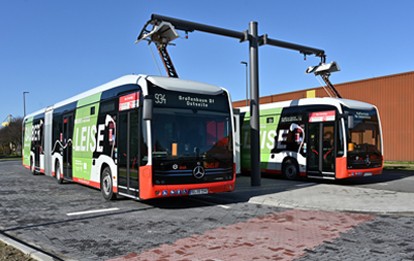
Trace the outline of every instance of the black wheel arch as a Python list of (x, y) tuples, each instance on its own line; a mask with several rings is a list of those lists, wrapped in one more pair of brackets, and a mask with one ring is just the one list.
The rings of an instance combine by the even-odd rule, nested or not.
[[(299, 165), (297, 159), (293, 157), (289, 156), (285, 157), (282, 163), (282, 173), (286, 178), (291, 179), (295, 179), (299, 177)], [(292, 164), (295, 168), (296, 169), (296, 173), (287, 173), (287, 167), (291, 166)], [(293, 175), (290, 175), (291, 174)]]

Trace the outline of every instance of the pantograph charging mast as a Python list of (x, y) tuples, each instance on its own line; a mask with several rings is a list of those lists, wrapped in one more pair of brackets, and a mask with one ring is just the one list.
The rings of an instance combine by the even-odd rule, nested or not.
[[(324, 50), (269, 38), (267, 34), (259, 36), (257, 22), (253, 21), (249, 23), (249, 28), (245, 31), (236, 31), (218, 27), (183, 20), (156, 14), (152, 14), (150, 19), (144, 26), (137, 38), (137, 42), (145, 39), (155, 43), (168, 74), (169, 77), (179, 77), (167, 52), (167, 47), (170, 42), (178, 37), (176, 30), (181, 30), (187, 33), (195, 31), (200, 31), (238, 39), (240, 42), (249, 41), (250, 85), (250, 91), (251, 95), (250, 108), (250, 119), (251, 169), (251, 186), (261, 186), (260, 159), (260, 137), (259, 114), (259, 82), (258, 59), (258, 47), (265, 45), (269, 45), (297, 51), (304, 55), (314, 55), (321, 58), (319, 65), (314, 67), (312, 71), (315, 75), (321, 75), (323, 79), (329, 87), (333, 86), (329, 80), (330, 71), (325, 69), (326, 56)], [(151, 29), (146, 28), (151, 25)]]

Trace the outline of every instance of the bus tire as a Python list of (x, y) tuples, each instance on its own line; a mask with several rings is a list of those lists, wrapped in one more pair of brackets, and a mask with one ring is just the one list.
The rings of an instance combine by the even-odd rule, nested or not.
[(55, 164), (55, 174), (56, 180), (58, 184), (62, 184), (63, 182), (63, 178), (62, 180), (61, 175), (60, 164), (58, 160), (57, 160)]
[(105, 167), (102, 172), (101, 177), (101, 185), (100, 183), (101, 192), (104, 198), (109, 201), (112, 200), (113, 200), (116, 198), (116, 194), (113, 193), (113, 188), (112, 175), (111, 171), (109, 167)]
[(299, 169), (296, 160), (292, 159), (287, 159), (283, 164), (282, 168), (282, 172), (285, 177), (290, 180), (296, 180), (299, 175)]

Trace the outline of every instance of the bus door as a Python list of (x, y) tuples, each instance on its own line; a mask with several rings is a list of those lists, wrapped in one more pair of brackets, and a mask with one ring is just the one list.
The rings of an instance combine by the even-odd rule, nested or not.
[(335, 111), (327, 111), (325, 112), (319, 112), (317, 118), (313, 112), (309, 117), (308, 134), (308, 143), (307, 172), (309, 177), (331, 178), (335, 177), (335, 138)]
[(118, 193), (121, 195), (137, 199), (139, 196), (139, 168), (140, 164), (139, 145), (139, 118), (138, 109), (134, 109), (132, 110), (124, 111), (119, 113), (118, 128), (117, 146), (118, 174)]
[(71, 179), (72, 179), (72, 145), (73, 125), (74, 123), (73, 118), (73, 114), (68, 114), (63, 116), (63, 134), (62, 132), (63, 140), (63, 144), (64, 148), (63, 153), (63, 170), (64, 178)]
[(41, 140), (43, 139), (42, 135), (43, 135), (41, 128), (43, 127), (42, 124), (41, 120), (38, 122), (33, 122), (34, 127), (35, 129), (35, 133), (33, 138), (34, 156), (34, 167), (38, 168), (40, 171), (40, 163), (41, 145)]

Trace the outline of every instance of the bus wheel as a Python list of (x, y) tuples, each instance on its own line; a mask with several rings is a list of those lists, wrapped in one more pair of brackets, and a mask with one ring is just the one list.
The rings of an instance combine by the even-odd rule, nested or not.
[(63, 183), (63, 179), (61, 178), (61, 174), (60, 165), (59, 161), (56, 161), (55, 168), (55, 176), (58, 184), (62, 184)]
[(112, 177), (111, 171), (109, 167), (105, 167), (102, 173), (101, 178), (101, 183), (100, 188), (101, 186), (101, 192), (104, 198), (109, 201), (110, 200), (112, 200), (116, 198), (116, 196), (113, 192), (113, 188)]
[(283, 174), (286, 178), (290, 180), (294, 180), (298, 177), (299, 173), (298, 165), (297, 165), (296, 161), (292, 159), (289, 159), (284, 162), (282, 169)]

